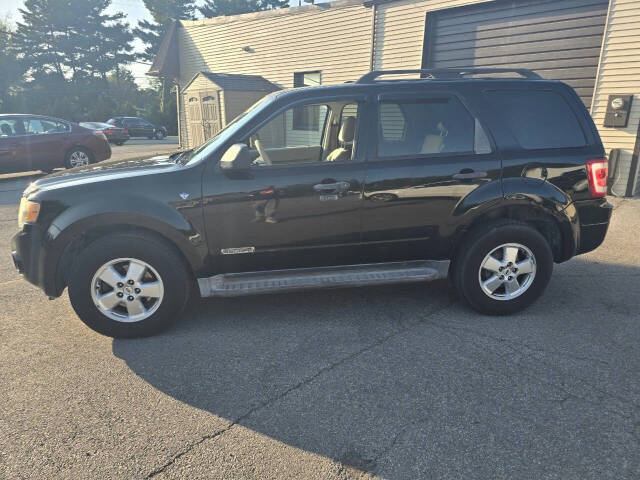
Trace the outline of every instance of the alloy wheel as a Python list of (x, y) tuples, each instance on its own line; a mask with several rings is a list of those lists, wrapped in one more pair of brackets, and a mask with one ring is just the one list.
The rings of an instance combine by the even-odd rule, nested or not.
[(486, 295), (495, 300), (506, 301), (516, 298), (525, 293), (533, 283), (536, 273), (536, 260), (530, 249), (518, 243), (510, 243), (498, 246), (485, 257), (480, 266), (478, 276), (481, 289)]
[(90, 164), (90, 160), (88, 154), (81, 150), (77, 150), (72, 153), (69, 158), (69, 162), (72, 168), (73, 167), (86, 166)]
[(106, 263), (97, 270), (91, 282), (91, 297), (96, 307), (106, 316), (115, 321), (131, 323), (144, 320), (152, 315), (161, 305), (164, 295), (164, 284), (158, 272), (150, 265), (142, 260), (131, 258), (119, 258)]

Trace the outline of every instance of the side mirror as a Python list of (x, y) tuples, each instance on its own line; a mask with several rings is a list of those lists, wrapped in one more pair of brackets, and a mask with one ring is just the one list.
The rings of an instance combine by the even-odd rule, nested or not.
[(220, 161), (220, 167), (224, 170), (248, 170), (254, 159), (246, 144), (242, 143), (236, 143), (238, 144), (231, 145), (223, 155)]

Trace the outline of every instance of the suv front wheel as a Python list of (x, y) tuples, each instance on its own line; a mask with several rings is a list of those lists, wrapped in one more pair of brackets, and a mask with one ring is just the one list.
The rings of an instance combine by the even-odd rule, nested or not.
[(526, 308), (543, 293), (550, 279), (553, 267), (553, 255), (547, 240), (535, 229), (525, 224), (508, 221), (494, 224), (471, 234), (462, 246), (454, 263), (454, 278), (457, 289), (465, 301), (473, 308), (482, 313), (498, 315), (513, 313)]
[(137, 337), (151, 335), (168, 327), (176, 318), (186, 303), (190, 288), (191, 282), (183, 261), (169, 246), (149, 235), (135, 233), (112, 234), (92, 243), (84, 249), (74, 263), (69, 280), (69, 295), (73, 308), (84, 323), (97, 332), (114, 337)]

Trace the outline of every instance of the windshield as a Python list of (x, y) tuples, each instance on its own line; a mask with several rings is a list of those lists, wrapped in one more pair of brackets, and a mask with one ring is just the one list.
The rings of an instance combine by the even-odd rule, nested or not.
[(264, 97), (238, 116), (219, 132), (205, 143), (196, 149), (187, 152), (176, 160), (183, 165), (196, 162), (207, 157), (239, 130), (242, 126), (249, 122), (258, 114), (270, 103), (276, 98), (271, 94)]

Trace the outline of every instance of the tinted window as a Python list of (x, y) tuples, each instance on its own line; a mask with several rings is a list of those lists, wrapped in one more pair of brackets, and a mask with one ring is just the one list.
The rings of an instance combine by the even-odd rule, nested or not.
[(439, 154), (470, 153), (488, 153), (490, 149), (487, 138), (480, 125), (456, 97), (404, 101), (382, 101), (379, 106), (379, 131), (378, 154), (382, 157)]
[(511, 130), (521, 146), (526, 149), (561, 148), (584, 146), (586, 142), (584, 134), (576, 116), (562, 96), (552, 91), (521, 91), (493, 91), (486, 94), (495, 109)]

